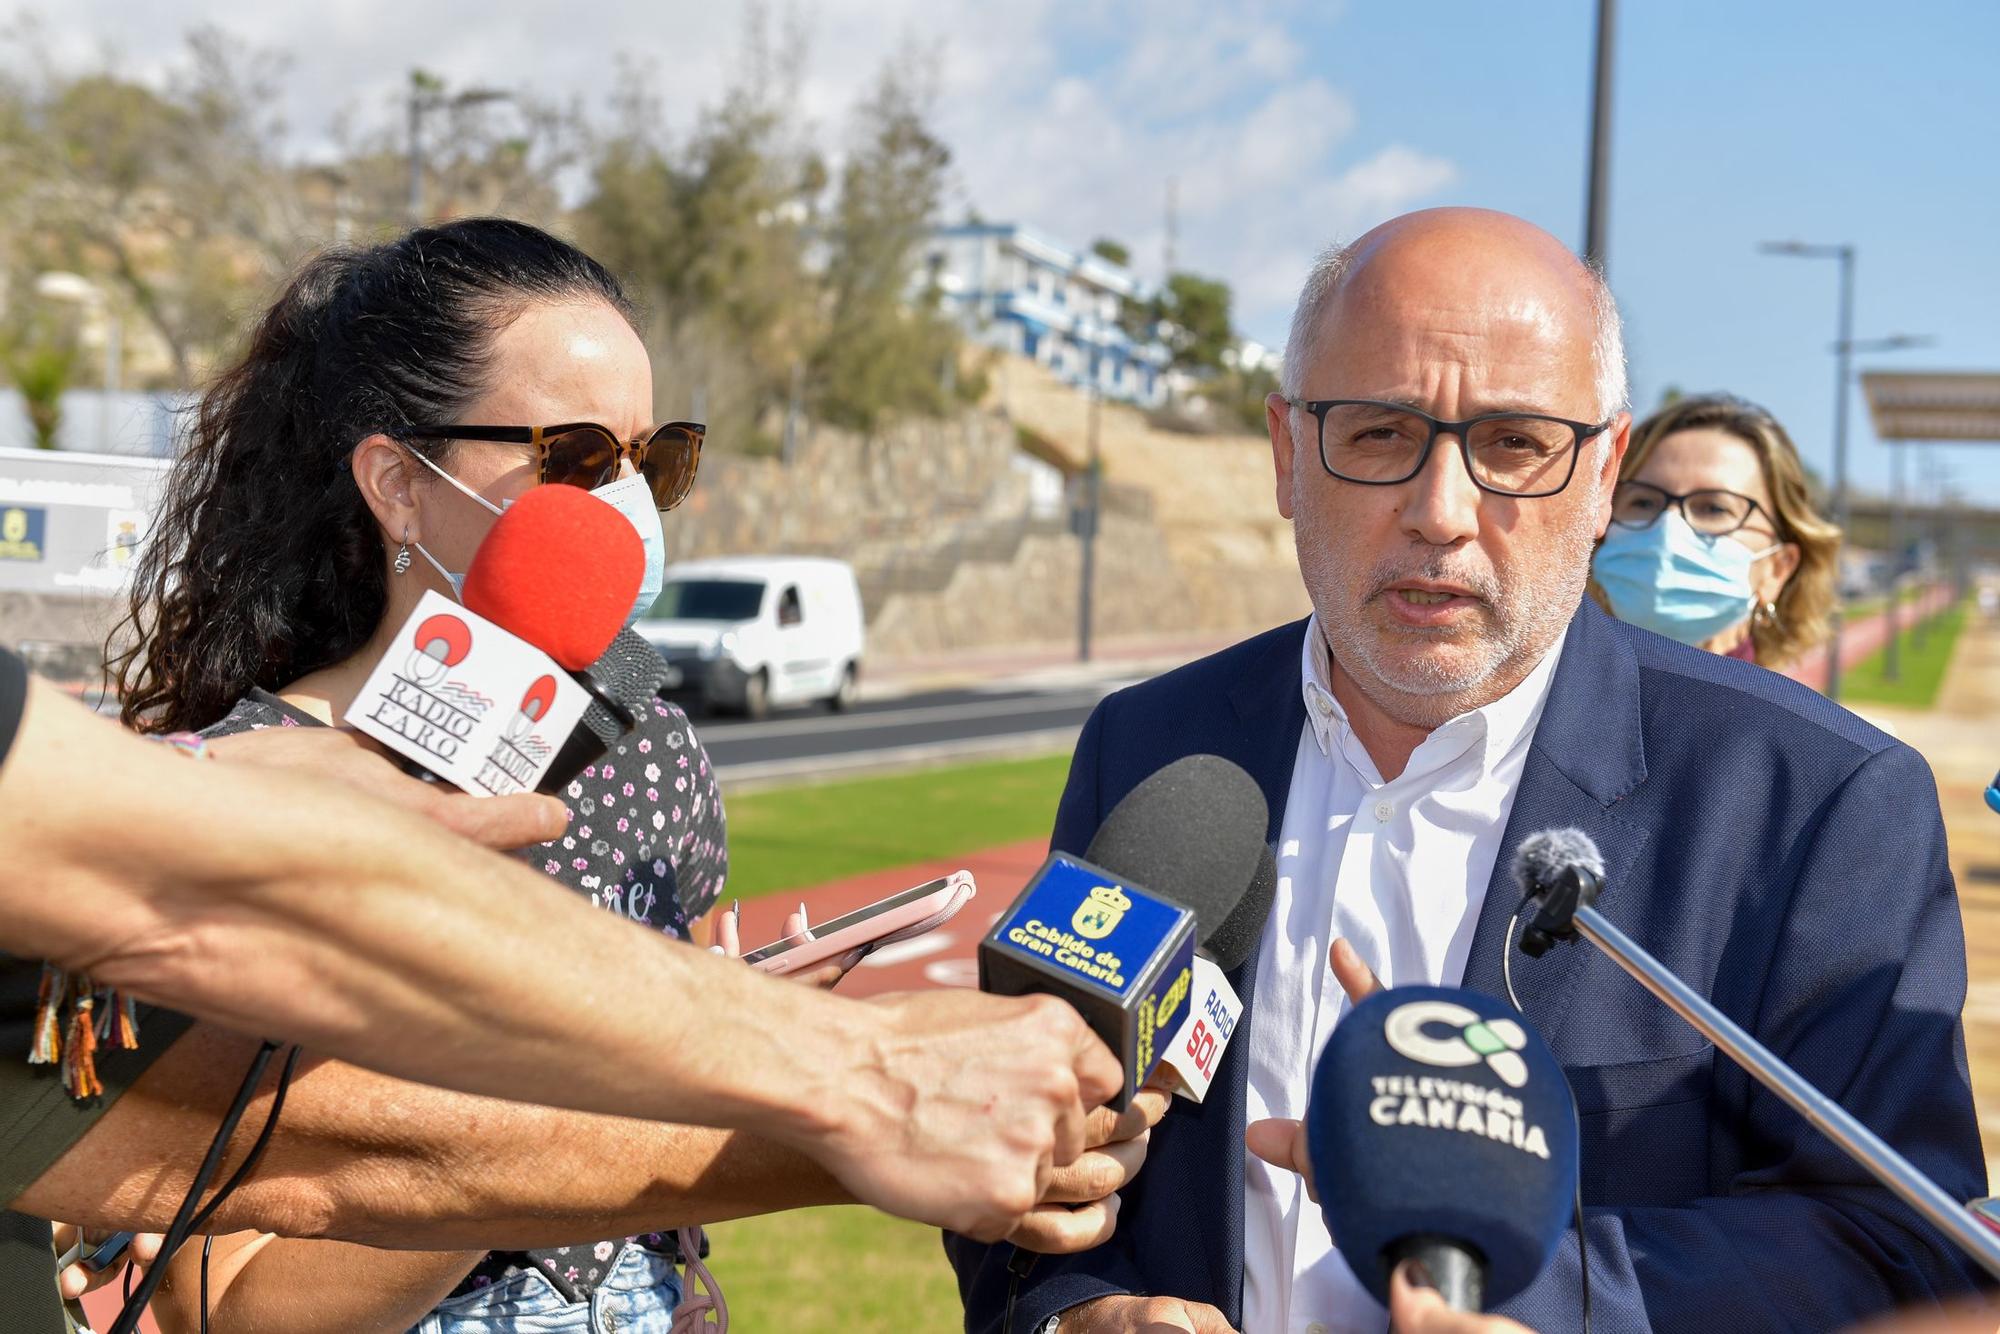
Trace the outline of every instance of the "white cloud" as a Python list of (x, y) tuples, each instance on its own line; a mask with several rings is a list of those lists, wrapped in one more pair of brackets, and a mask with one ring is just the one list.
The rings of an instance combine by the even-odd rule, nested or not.
[[(1179, 266), (1222, 277), (1237, 287), (1240, 323), (1269, 342), (1282, 334), (1293, 289), (1318, 247), (1431, 197), (1455, 176), (1449, 160), (1396, 144), (1354, 162), (1350, 139), (1367, 114), (1317, 73), (1297, 34), (1305, 0), (1116, 0), (1080, 7), (1049, 0), (821, 0), (795, 10), (808, 29), (810, 53), (793, 98), (830, 148), (847, 133), (846, 112), (888, 56), (917, 49), (936, 79), (938, 131), (953, 148), (957, 207), (975, 207), (984, 217), (1024, 221), (1079, 246), (1102, 234), (1127, 242), (1143, 275), (1156, 277), (1162, 257), (1166, 180), (1180, 179)], [(283, 113), (303, 149), (323, 147), (336, 112), (392, 127), (409, 66), (420, 64), (456, 83), (528, 86), (540, 95), (601, 106), (619, 54), (661, 71), (660, 100), (677, 130), (720, 93), (742, 45), (739, 8), (694, 0), (488, 0), (471, 23), (462, 9), (397, 0), (329, 0), (307, 7), (260, 0), (189, 0), (173, 5), (134, 6), (122, 0), (54, 0), (38, 8), (55, 53), (66, 65), (88, 62), (109, 44), (135, 73), (163, 68), (190, 24), (214, 24), (255, 45), (291, 53)]]

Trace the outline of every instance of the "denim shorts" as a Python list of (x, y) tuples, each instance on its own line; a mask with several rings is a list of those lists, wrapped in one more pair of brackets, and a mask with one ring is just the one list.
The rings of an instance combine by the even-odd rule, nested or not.
[(524, 1271), (493, 1285), (446, 1300), (412, 1329), (409, 1334), (669, 1334), (682, 1289), (674, 1262), (636, 1246), (628, 1246), (587, 1303), (570, 1303), (538, 1272)]

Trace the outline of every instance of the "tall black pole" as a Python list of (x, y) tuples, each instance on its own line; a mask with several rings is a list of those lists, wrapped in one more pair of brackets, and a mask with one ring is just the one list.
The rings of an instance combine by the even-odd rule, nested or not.
[[(1836, 348), (1836, 395), (1834, 421), (1833, 521), (1844, 542), (1849, 538), (1850, 508), (1848, 469), (1848, 412), (1853, 344), (1853, 302), (1855, 250), (1852, 245), (1840, 245), (1835, 251), (1840, 264), (1839, 307), (1839, 330)], [(1840, 699), (1844, 621), (1837, 569), (1836, 595), (1830, 617), (1827, 677), (1825, 695), (1836, 702)]]
[(1892, 441), (1892, 473), (1888, 575), (1887, 582), (1888, 600), (1885, 612), (1887, 631), (1884, 661), (1884, 679), (1891, 682), (1900, 681), (1899, 602), (1901, 585), (1904, 518), (1904, 462), (1907, 445)]
[(1593, 106), (1591, 124), (1586, 206), (1584, 257), (1603, 272), (1607, 263), (1606, 241), (1608, 180), (1610, 163), (1611, 119), (1614, 73), (1616, 0), (1597, 0), (1597, 19)]

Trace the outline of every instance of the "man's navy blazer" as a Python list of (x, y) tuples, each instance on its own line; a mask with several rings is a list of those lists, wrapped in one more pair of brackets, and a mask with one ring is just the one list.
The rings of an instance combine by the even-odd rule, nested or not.
[[(1960, 1019), (1967, 984), (1961, 923), (1932, 773), (1918, 754), (1795, 682), (1743, 662), (1698, 651), (1616, 622), (1586, 601), (1572, 621), (1481, 908), (1463, 986), (1500, 996), (1504, 928), (1520, 899), (1507, 870), (1519, 841), (1540, 829), (1573, 825), (1594, 838), (1607, 863), (1600, 911), (1960, 1200), (1986, 1191)], [(1972, 1288), (1974, 1269), (1951, 1244), (1588, 943), (1578, 940), (1512, 964), (1520, 1005), (1562, 1062), (1579, 1103), (1593, 1330), (1835, 1330), (1866, 1314)], [(1243, 1282), (1246, 1038), (1240, 1027), (1202, 1106), (1178, 1099), (1153, 1133), (1147, 1163), (1127, 1190), (1114, 1240), (1078, 1257), (1039, 1257), (1023, 1278), (1010, 1273), (1011, 1249), (947, 1237), (972, 1332), (1000, 1331), (1014, 1287), (1013, 1331), (1036, 1330), (1050, 1314), (1109, 1292), (1171, 1295), (1211, 1304), (1239, 1323)], [(1082, 729), (1052, 843), (1081, 853), (1107, 812), (1148, 774), (1188, 753), (1216, 753), (1245, 767), (1265, 791), (1276, 844), (1303, 726), (1300, 621), (1106, 698)], [(1502, 1311), (1547, 1334), (1580, 1328), (1579, 1240), (1572, 1229), (1547, 1273)], [(1256, 954), (1231, 979), (1254, 1023)]]

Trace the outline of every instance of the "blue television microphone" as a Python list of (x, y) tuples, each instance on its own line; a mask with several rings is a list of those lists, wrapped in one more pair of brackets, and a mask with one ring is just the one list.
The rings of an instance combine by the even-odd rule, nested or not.
[(1553, 1053), (1510, 1005), (1485, 995), (1454, 988), (1405, 985), (1371, 995), (1337, 1024), (1315, 1068), (1306, 1119), (1309, 1155), (1329, 1232), (1356, 1276), (1376, 1300), (1387, 1305), (1390, 1273), (1404, 1259), (1421, 1260), (1454, 1310), (1480, 1311), (1511, 1299), (1545, 1270), (1570, 1221), (1578, 1183), (1578, 1128), (1572, 1092)]
[(978, 946), (980, 988), (996, 995), (1053, 994), (1069, 1002), (1124, 1064), (1124, 1085), (1108, 1105), (1123, 1111), (1178, 1035), (1193, 998), (1196, 946), (1203, 946), (1225, 971), (1240, 964), (1261, 933), (1274, 881), (1262, 869), (1271, 860), (1266, 840), (1268, 812), (1261, 790), (1242, 768), (1213, 755), (1191, 755), (1158, 770), (1130, 792), (1106, 817), (1082, 858), (1055, 851)]
[(1985, 791), (1984, 795), (1989, 808), (2000, 814), (2000, 774), (1996, 774), (1995, 778)]

